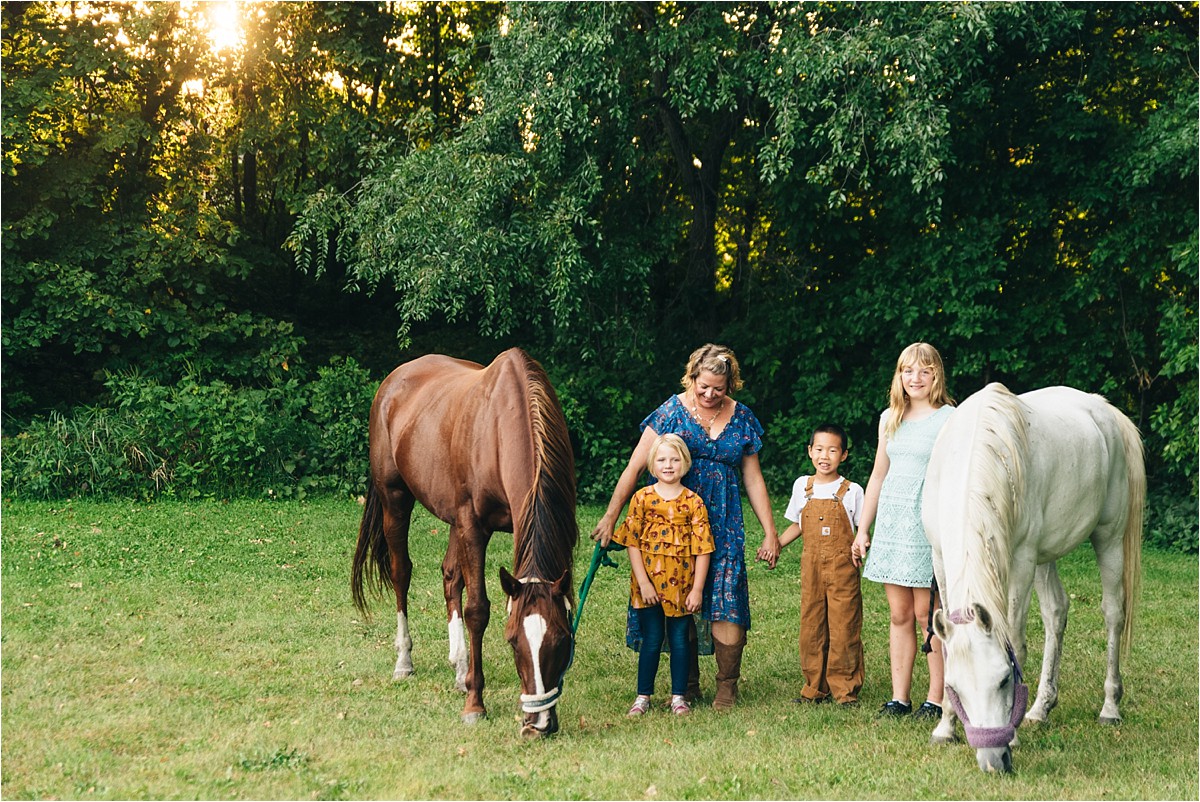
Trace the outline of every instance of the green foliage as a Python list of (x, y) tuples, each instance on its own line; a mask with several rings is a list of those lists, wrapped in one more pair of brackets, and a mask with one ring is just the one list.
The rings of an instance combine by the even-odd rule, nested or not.
[(1144, 542), (1147, 546), (1167, 551), (1194, 555), (1200, 552), (1200, 520), (1194, 496), (1173, 491), (1173, 487), (1151, 488), (1148, 496), (1144, 521)]
[[(605, 498), (637, 435), (636, 423), (675, 389), (685, 355), (705, 340), (726, 342), (741, 356), (748, 385), (741, 395), (767, 427), (763, 466), (776, 494), (805, 468), (808, 430), (827, 418), (848, 427), (855, 449), (849, 472), (864, 480), (895, 354), (918, 338), (941, 348), (959, 399), (996, 379), (1018, 391), (1062, 383), (1105, 394), (1143, 429), (1152, 487), (1174, 487), (1197, 507), (1197, 180), (1196, 5), (1167, 3), (557, 3), (242, 3), (244, 44), (218, 53), (206, 38), (205, 5), (32, 3), (3, 4), (2, 314), (5, 426), (45, 445), (25, 486), (39, 493), (82, 492), (76, 479), (46, 469), (72, 448), (71, 470), (99, 462), (86, 487), (109, 488), (128, 475), (132, 495), (162, 492), (126, 450), (129, 442), (167, 467), (173, 492), (206, 494), (361, 490), (362, 364), (375, 371), (432, 350), (485, 361), (504, 346), (521, 345), (543, 363), (559, 387), (575, 439), (583, 498)], [(242, 430), (172, 435), (158, 402), (174, 403), (207, 428), (244, 415)], [(127, 401), (146, 421), (110, 405), (104, 380), (138, 371)], [(89, 426), (103, 433), (90, 454), (80, 445)], [(331, 365), (310, 384), (305, 363)]]
[(311, 419), (318, 438), (311, 448), (310, 466), (306, 472), (317, 479), (321, 488), (345, 495), (354, 495), (365, 492), (369, 475), (368, 424), (371, 405), (379, 382), (372, 379), (368, 372), (351, 358), (335, 358), (330, 365), (318, 369), (318, 379), (304, 386), (309, 400), (304, 416)]
[(358, 494), (365, 488), (367, 471), (367, 419), (376, 384), (354, 360), (341, 360), (319, 370), (317, 380), (303, 384), (295, 378), (262, 387), (237, 387), (220, 380), (205, 381), (198, 372), (188, 372), (180, 382), (168, 385), (135, 373), (114, 375), (107, 380), (108, 405), (80, 408), (68, 417), (57, 413), (44, 420), (37, 420), (14, 437), (5, 438), (4, 491), (25, 498), (58, 498), (82, 495), (147, 498), (163, 495), (185, 498), (255, 496), (274, 498), (301, 497), (312, 491)]

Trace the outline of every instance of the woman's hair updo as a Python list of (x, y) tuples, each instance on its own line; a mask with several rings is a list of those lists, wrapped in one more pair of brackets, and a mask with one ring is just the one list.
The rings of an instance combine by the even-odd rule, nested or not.
[(684, 390), (690, 390), (695, 380), (703, 370), (715, 375), (726, 377), (726, 393), (739, 392), (743, 387), (739, 364), (732, 350), (724, 346), (709, 343), (695, 350), (688, 360), (686, 371), (681, 380)]

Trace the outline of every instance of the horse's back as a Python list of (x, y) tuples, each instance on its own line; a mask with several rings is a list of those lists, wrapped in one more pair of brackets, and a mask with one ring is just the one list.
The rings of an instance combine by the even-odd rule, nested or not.
[[(402, 485), (438, 518), (450, 522), (470, 504), (479, 518), (490, 518), (496, 528), (510, 528), (509, 493), (505, 489), (522, 482), (528, 485), (529, 428), (522, 411), (528, 408), (523, 377), (528, 357), (515, 348), (498, 356), (489, 366), (438, 354), (426, 355), (399, 366), (381, 383), (372, 406), (370, 428), (371, 470), (378, 483)], [(508, 466), (521, 462), (516, 470)]]
[[(1140, 460), (1140, 454), (1130, 454), (1132, 424), (1102, 397), (1065, 386), (1048, 387), (1016, 395), (994, 382), (965, 400), (942, 432), (931, 456), (926, 488), (930, 496), (926, 519), (932, 541), (957, 527), (967, 513), (963, 499), (984, 480), (996, 484), (999, 497), (1014, 495), (1013, 549), (1033, 548), (1038, 563), (1057, 559), (1106, 523), (1123, 521), (1128, 511), (1130, 459)], [(1000, 489), (999, 465), (1007, 475), (1005, 483), (1016, 489)], [(981, 478), (991, 468), (991, 480)]]

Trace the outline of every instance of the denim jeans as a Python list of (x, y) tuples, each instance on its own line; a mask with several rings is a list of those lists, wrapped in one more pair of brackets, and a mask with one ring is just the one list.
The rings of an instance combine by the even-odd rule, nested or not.
[(683, 695), (687, 688), (689, 657), (688, 652), (687, 625), (692, 616), (666, 617), (660, 604), (652, 607), (635, 610), (642, 635), (642, 647), (639, 652), (637, 690), (638, 695), (652, 695), (659, 664), (660, 653), (665, 634), (670, 650), (671, 694)]

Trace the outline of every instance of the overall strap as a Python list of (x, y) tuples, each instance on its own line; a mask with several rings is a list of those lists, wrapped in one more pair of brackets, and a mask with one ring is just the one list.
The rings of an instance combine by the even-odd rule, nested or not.
[(805, 495), (806, 501), (812, 499), (814, 490), (815, 475), (810, 475), (807, 480)]
[(850, 480), (843, 478), (841, 485), (835, 495), (835, 497), (838, 502), (842, 502), (847, 492), (849, 491), (851, 484)]

